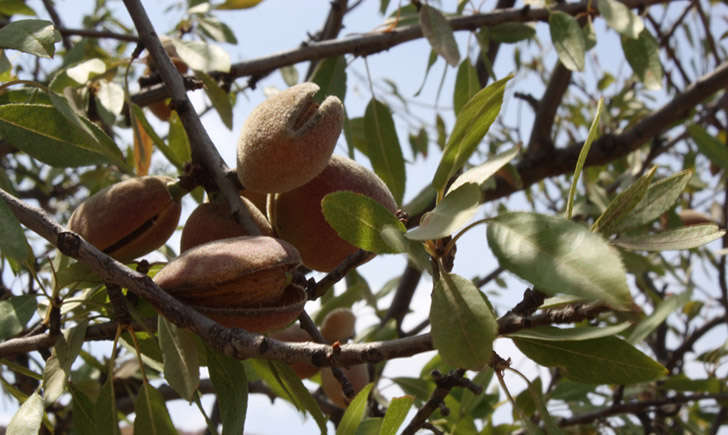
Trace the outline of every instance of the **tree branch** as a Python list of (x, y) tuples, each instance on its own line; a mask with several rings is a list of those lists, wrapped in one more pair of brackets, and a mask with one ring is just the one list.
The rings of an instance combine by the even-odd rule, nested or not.
[(546, 89), (541, 99), (538, 104), (529, 142), (526, 152), (534, 154), (545, 153), (550, 153), (554, 148), (554, 144), (551, 138), (551, 133), (556, 113), (568, 88), (571, 78), (572, 73), (561, 62), (557, 60), (557, 64), (554, 69)]

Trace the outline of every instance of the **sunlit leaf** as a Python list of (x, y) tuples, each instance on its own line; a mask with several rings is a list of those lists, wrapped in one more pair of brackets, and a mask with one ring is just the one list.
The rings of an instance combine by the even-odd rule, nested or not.
[(477, 184), (470, 183), (466, 183), (454, 191), (449, 193), (434, 209), (424, 214), (421, 219), (418, 227), (404, 235), (411, 240), (433, 240), (449, 236), (469, 222), (477, 212), (481, 199), (481, 191)]
[(721, 230), (717, 225), (709, 224), (703, 224), (701, 225), (694, 225), (660, 232), (653, 234), (644, 234), (632, 236), (621, 236), (613, 241), (614, 244), (623, 248), (633, 250), (659, 251), (691, 249), (704, 245), (725, 235), (725, 230)]
[(549, 16), (549, 26), (551, 38), (561, 63), (568, 69), (572, 71), (580, 71), (584, 70), (586, 45), (581, 27), (576, 19), (570, 15), (560, 11), (554, 11)]
[(55, 43), (61, 40), (60, 34), (56, 30), (51, 22), (42, 20), (29, 19), (10, 22), (0, 29), (0, 48), (13, 49), (29, 53), (37, 56), (49, 58), (54, 56), (55, 49)]
[(179, 56), (191, 69), (208, 73), (213, 72), (229, 72), (231, 65), (230, 57), (226, 51), (219, 46), (210, 44), (199, 40), (193, 41), (184, 41), (174, 38), (170, 38)]
[(360, 425), (367, 409), (367, 403), (369, 394), (374, 385), (375, 384), (369, 383), (357, 393), (357, 394), (346, 409), (338, 426), (336, 433), (338, 435), (356, 435), (357, 429)]
[(91, 77), (102, 74), (107, 71), (106, 65), (101, 58), (93, 58), (91, 59), (85, 60), (71, 67), (66, 69), (66, 73), (68, 76), (79, 84), (85, 84)]
[(430, 44), (433, 50), (443, 57), (450, 66), (456, 66), (460, 60), (460, 56), (457, 44), (454, 38), (453, 32), (451, 27), (444, 15), (438, 10), (426, 4), (422, 4), (419, 11), (420, 23), (424, 35)]
[(633, 13), (624, 3), (616, 0), (598, 0), (597, 5), (600, 15), (604, 18), (608, 25), (618, 32), (629, 38), (637, 39), (644, 28), (644, 24), (641, 18)]
[(143, 176), (147, 175), (151, 164), (151, 159), (154, 145), (152, 139), (146, 131), (138, 118), (134, 118), (136, 125), (134, 129), (133, 154), (135, 167), (135, 171), (138, 176)]
[(412, 396), (404, 396), (400, 397), (396, 397), (391, 400), (388, 406), (379, 431), (379, 435), (396, 435), (397, 431), (406, 417), (413, 403), (414, 399)]
[(164, 370), (164, 376), (171, 387), (182, 397), (189, 401), (193, 399), (193, 395), (199, 385), (199, 364), (197, 356), (197, 350), (196, 335), (187, 330), (179, 328), (162, 316), (158, 316), (158, 328), (159, 344), (163, 354)]
[(584, 164), (592, 143), (597, 138), (599, 121), (600, 116), (603, 103), (603, 98), (600, 99), (597, 105), (596, 112), (588, 133), (587, 138), (584, 143), (580, 152), (574, 172), (568, 196), (566, 211), (566, 218), (571, 219), (572, 215), (574, 198), (578, 181), (583, 169)]
[(217, 9), (229, 10), (244, 9), (250, 8), (255, 6), (259, 4), (263, 0), (226, 0), (225, 2), (215, 7)]
[(233, 123), (233, 118), (232, 106), (228, 94), (218, 85), (217, 81), (207, 74), (200, 71), (196, 71), (195, 76), (204, 82), (204, 88), (207, 95), (223, 123), (228, 129), (232, 129)]
[(645, 86), (649, 90), (659, 90), (662, 86), (663, 71), (659, 57), (659, 44), (647, 29), (643, 29), (637, 39), (628, 38), (623, 36), (621, 40), (624, 54), (634, 73)]
[(474, 183), (481, 186), (493, 175), (506, 165), (514, 158), (518, 155), (521, 147), (518, 146), (492, 157), (482, 164), (466, 171), (455, 179), (448, 189), (448, 195), (461, 186), (466, 183)]
[(115, 115), (120, 115), (124, 105), (124, 91), (122, 87), (116, 83), (106, 80), (100, 80), (98, 83), (98, 89), (95, 96), (98, 101), (106, 110)]
[(44, 413), (44, 406), (43, 401), (37, 391), (28, 396), (8, 424), (6, 431), (7, 435), (35, 435), (39, 433)]
[(392, 193), (396, 202), (400, 205), (404, 195), (406, 175), (405, 171), (404, 160), (391, 113), (389, 107), (372, 97), (366, 109), (364, 119), (364, 124), (367, 141), (367, 155), (376, 174), (385, 182)]
[(631, 322), (624, 322), (616, 325), (604, 327), (592, 327), (584, 326), (565, 328), (560, 328), (549, 326), (542, 326), (523, 329), (516, 332), (507, 334), (508, 337), (550, 341), (580, 341), (612, 336), (625, 330), (631, 326)]

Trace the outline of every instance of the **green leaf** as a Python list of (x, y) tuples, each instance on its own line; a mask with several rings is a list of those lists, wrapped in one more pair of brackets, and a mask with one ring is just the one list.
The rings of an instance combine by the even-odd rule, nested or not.
[(549, 326), (544, 326), (534, 327), (507, 334), (508, 337), (530, 339), (546, 341), (582, 341), (612, 336), (625, 330), (631, 326), (631, 322), (624, 322), (619, 324), (606, 327), (593, 327), (583, 326), (567, 328), (560, 328)]
[(460, 56), (457, 44), (451, 27), (448, 21), (440, 11), (426, 4), (422, 4), (419, 13), (420, 23), (423, 34), (428, 41), (435, 52), (444, 58), (446, 62), (452, 66), (456, 66), (460, 60)]
[(199, 40), (193, 41), (184, 41), (174, 38), (170, 38), (179, 56), (191, 69), (208, 73), (213, 72), (229, 72), (231, 65), (230, 58), (226, 51), (220, 47)]
[(488, 225), (487, 236), (489, 245), (503, 267), (536, 286), (540, 290), (550, 295), (562, 293), (592, 300), (601, 300), (614, 308), (624, 308), (629, 306), (632, 301), (626, 279), (626, 274), (618, 253), (602, 237), (579, 224), (570, 221), (562, 217), (555, 217), (532, 213), (519, 213), (505, 213), (494, 218)]
[(107, 71), (106, 65), (102, 59), (98, 58), (92, 58), (80, 62), (73, 66), (66, 69), (66, 75), (80, 85), (84, 85), (90, 78), (102, 74)]
[(390, 226), (385, 226), (381, 232), (381, 236), (387, 245), (395, 252), (403, 252), (407, 253), (409, 260), (421, 271), (426, 271), (431, 274), (430, 258), (425, 250), (423, 244), (419, 242), (411, 240), (405, 237), (404, 231), (398, 227)]
[(168, 121), (169, 127), (168, 142), (169, 146), (165, 149), (160, 148), (163, 153), (178, 170), (182, 171), (185, 164), (191, 160), (191, 152), (189, 140), (178, 114), (172, 110)]
[(287, 65), (280, 68), (279, 67), (279, 71), (284, 81), (288, 87), (293, 86), (299, 82), (299, 75), (298, 71), (294, 65)]
[(586, 44), (582, 30), (576, 18), (570, 15), (560, 11), (553, 11), (549, 17), (549, 26), (552, 42), (555, 48), (560, 61), (566, 68), (572, 71), (583, 71), (585, 63), (585, 58)]
[(177, 434), (166, 407), (164, 399), (160, 392), (144, 381), (135, 401), (135, 410), (136, 416), (134, 422), (134, 433), (156, 435), (166, 434), (173, 435)]
[(658, 326), (662, 324), (669, 315), (677, 311), (691, 299), (692, 291), (688, 290), (679, 294), (670, 296), (662, 300), (655, 308), (651, 314), (636, 325), (629, 335), (626, 340), (633, 345), (642, 341), (654, 331)]
[(462, 108), (470, 98), (476, 94), (481, 88), (476, 69), (467, 57), (460, 65), (457, 72), (455, 83), (455, 88), (453, 94), (453, 104), (455, 115), (457, 116)]
[(566, 211), (566, 218), (571, 220), (573, 209), (573, 204), (578, 181), (583, 169), (584, 164), (592, 143), (597, 138), (599, 121), (604, 99), (600, 98), (598, 102), (595, 115), (589, 130), (588, 135), (579, 154), (568, 196)]
[(597, 5), (600, 15), (604, 18), (608, 25), (621, 34), (628, 38), (637, 39), (644, 28), (644, 24), (641, 18), (633, 13), (624, 3), (616, 0), (598, 0)]
[(319, 85), (320, 91), (315, 95), (315, 99), (320, 102), (324, 100), (327, 96), (332, 95), (336, 96), (343, 102), (345, 98), (347, 86), (346, 61), (345, 56), (337, 56), (339, 57), (327, 58), (319, 62), (312, 74), (310, 81)]
[(455, 179), (448, 189), (447, 195), (466, 183), (474, 183), (481, 186), (493, 175), (517, 156), (520, 151), (520, 146), (516, 146), (509, 150), (501, 153), (491, 158), (483, 164), (472, 168), (466, 171)]
[(55, 402), (65, 390), (68, 379), (70, 379), (72, 365), (81, 350), (82, 345), (85, 339), (87, 325), (87, 321), (83, 321), (71, 328), (64, 330), (62, 335), (55, 343), (51, 357), (47, 360), (43, 375), (43, 396), (45, 403), (49, 404)]
[(471, 281), (454, 274), (441, 274), (434, 284), (430, 314), (432, 342), (434, 346), (439, 352), (443, 360), (450, 365), (475, 370), (480, 370), (490, 361), (492, 350), (492, 344), (498, 332), (498, 326), (494, 316), (479, 290), (475, 287)]
[(321, 200), (321, 205), (324, 216), (329, 225), (345, 240), (353, 245), (365, 250), (376, 253), (391, 253), (396, 252), (381, 238), (381, 231), (386, 226), (392, 226), (404, 232), (404, 225), (385, 207), (375, 200), (365, 195), (349, 191), (340, 191), (328, 194)]
[(575, 381), (587, 384), (613, 384), (626, 385), (655, 380), (667, 374), (667, 370), (658, 363), (628, 343), (616, 337), (605, 337), (591, 340), (579, 341), (548, 341), (529, 339), (514, 339), (516, 346), (529, 358), (542, 365), (549, 367), (559, 367), (565, 377)]
[(95, 430), (94, 409), (96, 405), (88, 396), (79, 389), (74, 387), (72, 383), (70, 386), (72, 411), (74, 417), (71, 422), (71, 433), (79, 435), (98, 435)]
[(66, 117), (52, 106), (33, 104), (7, 104), (0, 107), (0, 134), (15, 146), (35, 158), (56, 167), (76, 167), (111, 162), (128, 171), (128, 166), (114, 143), (102, 130), (89, 120), (82, 118), (83, 123), (95, 134), (97, 142), (91, 142), (83, 131), (70, 125)]
[(191, 401), (199, 383), (199, 364), (197, 356), (197, 349), (196, 336), (190, 331), (179, 328), (162, 316), (158, 316), (158, 341), (163, 354), (164, 370), (164, 375), (170, 386), (184, 399)]
[[(157, 149), (159, 149), (166, 158), (180, 170), (188, 160), (182, 160), (185, 150), (184, 145), (190, 146), (185, 132), (184, 139), (178, 136), (174, 139), (184, 142), (180, 144), (175, 144), (180, 148), (174, 150), (166, 145), (159, 135), (155, 131), (147, 119), (141, 107), (131, 102), (129, 105), (133, 116), (141, 125), (144, 131), (151, 139)], [(179, 118), (173, 110), (170, 116), (170, 121), (175, 117)], [(170, 123), (170, 143), (171, 137), (172, 127)], [(184, 129), (180, 121), (180, 128)], [(189, 148), (187, 150), (189, 152)]]
[(709, 224), (702, 224), (683, 227), (654, 234), (644, 234), (633, 236), (621, 236), (613, 241), (614, 244), (623, 248), (631, 250), (662, 251), (690, 249), (702, 246), (725, 235), (725, 230), (720, 230), (717, 225)]
[(625, 190), (618, 195), (608, 204), (607, 208), (597, 219), (591, 227), (592, 231), (599, 232), (605, 235), (612, 234), (617, 226), (624, 220), (628, 218), (630, 213), (640, 202), (645, 196), (653, 176), (657, 167), (653, 167), (648, 173), (644, 175)]
[(370, 383), (360, 390), (346, 409), (337, 428), (336, 435), (354, 435), (364, 416), (367, 408), (367, 402), (369, 394), (374, 384)]
[[(4, 200), (0, 198), (0, 252), (14, 259), (20, 263), (29, 263), (32, 256), (32, 252), (19, 221)], [(10, 338), (3, 335), (3, 328), (0, 326), (0, 338)], [(4, 317), (0, 317), (0, 325), (4, 322)], [(3, 300), (0, 304), (2, 307)]]
[(372, 97), (365, 111), (364, 122), (365, 133), (367, 138), (367, 155), (376, 174), (385, 182), (392, 193), (397, 204), (401, 204), (404, 195), (406, 175), (405, 171), (404, 160), (391, 113), (389, 107)]
[(60, 34), (55, 29), (52, 23), (48, 21), (32, 19), (20, 20), (8, 23), (0, 31), (0, 48), (13, 49), (29, 53), (37, 56), (49, 58), (53, 57), (55, 49), (55, 43), (61, 40)]
[(39, 433), (44, 413), (44, 406), (43, 401), (37, 391), (28, 396), (8, 424), (6, 431), (7, 435), (35, 435)]
[(643, 29), (638, 38), (633, 39), (622, 36), (621, 40), (622, 48), (626, 58), (633, 71), (648, 90), (657, 90), (661, 89), (662, 85), (663, 72), (659, 57), (659, 44), (647, 29)]
[(687, 126), (687, 130), (693, 140), (696, 144), (699, 151), (707, 157), (713, 163), (723, 169), (728, 169), (728, 147), (717, 138), (710, 134), (702, 126), (695, 124)]
[(618, 233), (650, 222), (657, 218), (670, 209), (677, 200), (686, 187), (691, 178), (693, 173), (692, 169), (687, 169), (667, 178), (658, 181), (651, 184), (642, 200), (636, 205), (627, 218), (621, 221), (613, 230)]
[[(52, 92), (49, 92), (48, 96), (52, 104), (59, 113), (69, 121), (74, 128), (85, 134), (86, 141), (92, 146), (92, 150), (101, 149), (101, 145), (89, 127), (82, 120), (79, 114), (71, 105), (73, 101), (71, 98), (67, 99)], [(111, 157), (119, 157), (118, 153), (114, 153)], [(70, 90), (70, 88), (65, 89)]]
[(434, 240), (449, 236), (469, 222), (477, 212), (481, 199), (481, 191), (477, 184), (470, 183), (466, 183), (454, 191), (449, 193), (434, 209), (425, 213), (422, 217), (418, 227), (405, 234), (406, 237), (412, 240)]
[(33, 295), (22, 295), (18, 296), (11, 296), (10, 298), (0, 301), (0, 340), (5, 340), (14, 337), (23, 331), (27, 323), (32, 317), (35, 312), (37, 306), (36, 299)]
[(95, 96), (98, 101), (106, 110), (115, 115), (120, 115), (124, 106), (124, 91), (121, 86), (114, 82), (106, 80), (100, 80), (96, 83), (98, 84), (98, 89)]
[(222, 435), (244, 434), (244, 424), (247, 411), (248, 389), (248, 381), (245, 370), (245, 366), (238, 360), (219, 353), (208, 348), (207, 360), (210, 379), (214, 385), (217, 395), (220, 412), (220, 419), (222, 423)]
[(433, 382), (421, 378), (407, 377), (396, 377), (391, 380), (398, 385), (405, 393), (413, 397), (420, 403), (427, 401), (434, 390), (435, 386)]
[(218, 85), (217, 81), (207, 74), (197, 70), (194, 75), (203, 82), (205, 91), (213, 106), (220, 117), (223, 123), (228, 129), (232, 129), (233, 123), (233, 117), (232, 106), (228, 94)]
[(455, 125), (444, 150), (432, 183), (437, 191), (443, 190), (447, 184), (448, 180), (465, 164), (484, 136), (500, 111), (506, 83), (513, 77), (510, 76), (495, 82), (481, 90), (469, 100), (462, 109), (456, 120)]
[(0, 2), (0, 13), (10, 16), (15, 15), (22, 15), (35, 16), (37, 15), (34, 10), (25, 4), (25, 0), (4, 0)]
[(379, 435), (396, 435), (397, 431), (405, 419), (414, 401), (414, 397), (410, 396), (394, 397), (390, 402), (380, 427)]
[(510, 22), (506, 22), (487, 27), (488, 35), (489, 39), (495, 42), (504, 43), (515, 43), (523, 40), (535, 38), (536, 32), (533, 26), (524, 23)]
[(288, 394), (295, 406), (299, 409), (306, 409), (314, 418), (322, 434), (327, 434), (326, 420), (321, 411), (317, 403), (311, 395), (309, 391), (303, 384), (301, 380), (287, 364), (280, 361), (276, 361), (270, 360), (268, 364), (278, 381)]
[(213, 39), (218, 42), (223, 42), (233, 44), (237, 44), (237, 39), (233, 31), (228, 25), (214, 17), (209, 15), (207, 15), (198, 17), (198, 22), (201, 29), (204, 33)]
[(94, 418), (96, 425), (96, 434), (103, 433), (113, 435), (119, 435), (116, 404), (113, 381), (113, 376), (107, 376), (106, 381), (102, 387), (100, 392), (96, 400), (96, 405), (94, 409)]

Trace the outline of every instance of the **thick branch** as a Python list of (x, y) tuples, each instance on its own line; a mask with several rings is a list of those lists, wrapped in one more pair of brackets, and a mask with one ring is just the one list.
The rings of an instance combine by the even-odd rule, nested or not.
[(557, 110), (560, 105), (568, 87), (570, 82), (572, 73), (558, 60), (546, 89), (538, 105), (528, 145), (527, 152), (537, 154), (540, 152), (550, 152), (555, 147), (551, 138), (551, 132)]

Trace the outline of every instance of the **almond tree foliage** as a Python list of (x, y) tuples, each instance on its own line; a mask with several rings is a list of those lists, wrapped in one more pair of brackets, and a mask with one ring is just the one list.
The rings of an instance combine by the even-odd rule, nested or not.
[[(180, 398), (199, 403), (202, 395), (215, 395), (215, 408), (205, 415), (209, 433), (242, 433), (249, 394), (266, 394), (278, 403), (289, 402), (316, 422), (325, 434), (334, 422), (339, 433), (413, 433), (421, 428), (436, 433), (715, 433), (728, 421), (727, 356), (728, 301), (726, 207), (728, 81), (726, 7), (722, 2), (649, 0), (567, 2), (379, 1), (381, 21), (363, 26), (348, 19), (362, 0), (332, 0), (322, 15), (324, 26), (305, 41), (290, 41), (290, 51), (257, 59), (232, 59), (225, 49), (255, 37), (222, 22), (229, 9), (253, 15), (260, 0), (216, 2), (193, 0), (168, 2), (180, 21), (172, 28), (158, 28), (138, 0), (124, 0), (125, 11), (99, 0), (83, 19), (84, 30), (64, 26), (66, 8), (49, 0), (41, 6), (19, 0), (1, 2), (0, 149), (2, 153), (0, 217), (2, 272), (0, 359), (2, 390), (20, 404), (7, 433), (118, 433), (121, 421), (132, 414), (139, 433), (176, 433), (165, 403)], [(396, 215), (350, 191), (328, 195), (322, 202), (323, 213), (342, 238), (362, 249), (326, 275), (305, 275), (309, 299), (320, 299), (322, 308), (300, 314), (300, 325), (320, 342), (286, 343), (243, 330), (226, 328), (168, 295), (149, 278), (177, 253), (177, 246), (163, 246), (156, 257), (165, 261), (118, 263), (64, 227), (72, 211), (89, 195), (124, 178), (148, 174), (155, 158), (155, 173), (175, 177), (187, 203), (203, 202), (206, 194), (226, 199), (240, 225), (249, 225), (233, 170), (227, 168), (204, 128), (204, 118), (217, 117), (230, 129), (235, 101), (280, 73), (288, 85), (311, 80), (343, 101), (355, 80), (374, 92), (364, 114), (349, 110), (341, 143), (384, 180), (401, 207)], [(454, 89), (441, 89), (428, 118), (414, 115), (407, 105), (423, 99), (399, 91), (396, 83), (355, 76), (370, 56), (392, 56), (410, 48), (402, 43), (424, 37), (432, 49), (413, 78), (428, 88), (438, 88), (437, 71), (456, 73)], [(350, 342), (324, 343), (317, 328), (325, 314), (336, 307), (374, 310), (379, 322)], [(313, 381), (304, 384), (287, 365), (302, 362), (333, 367), (351, 402), (345, 410), (334, 406)], [(371, 288), (357, 268), (369, 254), (407, 256), (407, 267), (382, 289)], [(523, 392), (510, 387), (503, 373), (512, 373), (511, 356), (493, 352), (494, 339), (511, 340), (545, 375), (528, 378)], [(435, 349), (435, 357), (408, 377), (382, 378), (387, 363)], [(495, 256), (500, 267), (480, 277), (452, 274), (453, 263), (466, 256)], [(415, 328), (404, 329), (417, 285), (431, 289), (431, 312)], [(366, 362), (372, 381), (356, 395), (340, 368)], [(406, 175), (427, 156), (440, 161), (429, 185), (415, 185)], [(165, 54), (158, 35), (167, 34), (187, 69), (182, 75)], [(600, 37), (619, 40), (620, 60), (593, 48)], [(100, 340), (113, 342), (109, 355), (90, 354), (84, 343)], [(186, 94), (203, 88), (208, 108), (195, 111)], [(150, 122), (149, 106), (172, 108), (168, 122)], [(454, 249), (460, 239), (481, 237), (480, 252)], [(377, 388), (394, 381), (407, 395), (387, 399)], [(510, 403), (513, 420), (494, 424), (495, 409)], [(523, 294), (517, 306), (504, 306), (497, 294), (506, 292)], [(505, 117), (505, 107), (518, 107), (532, 116)], [(516, 66), (510, 74), (496, 74), (503, 62)], [(624, 62), (619, 75), (600, 66)], [(151, 73), (142, 60), (148, 55), (157, 66)], [(207, 367), (209, 379), (199, 379), (201, 366)], [(403, 203), (404, 191), (420, 193)], [(557, 53), (550, 65), (543, 52)]]

